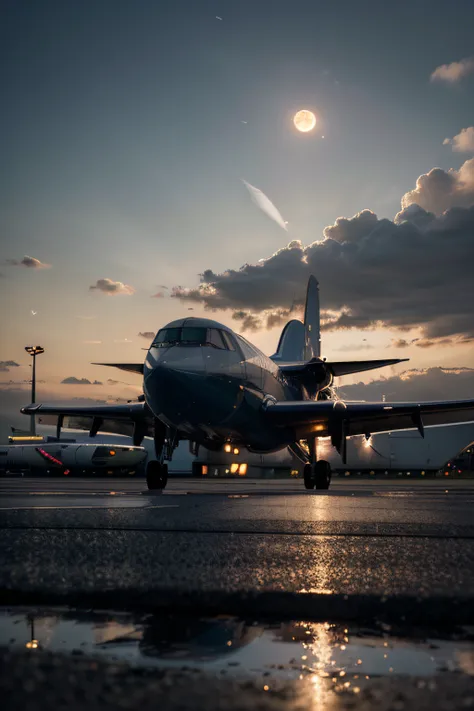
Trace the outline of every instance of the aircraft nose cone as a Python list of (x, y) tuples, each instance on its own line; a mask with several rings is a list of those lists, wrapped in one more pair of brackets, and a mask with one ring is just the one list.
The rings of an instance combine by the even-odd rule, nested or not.
[(149, 406), (157, 416), (163, 415), (172, 421), (195, 419), (203, 405), (203, 396), (206, 386), (206, 375), (204, 371), (179, 369), (166, 365), (157, 365), (146, 379), (145, 384), (145, 392)]

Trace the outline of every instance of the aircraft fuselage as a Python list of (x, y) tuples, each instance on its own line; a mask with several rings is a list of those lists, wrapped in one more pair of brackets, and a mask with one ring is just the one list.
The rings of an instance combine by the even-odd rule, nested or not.
[[(213, 321), (199, 319), (200, 328), (207, 328), (208, 335), (212, 331), (217, 345), (207, 342), (201, 337), (202, 342), (165, 340), (159, 335), (169, 333), (180, 337), (198, 330), (185, 327), (191, 320), (182, 319), (170, 324), (160, 331), (148, 352), (144, 368), (144, 392), (147, 404), (157, 418), (186, 437), (207, 447), (218, 446), (226, 439), (241, 444), (254, 451), (264, 452), (277, 451), (294, 442), (294, 433), (290, 430), (270, 426), (263, 416), (262, 405), (268, 397), (278, 401), (308, 399), (302, 387), (284, 376), (278, 366), (262, 352), (226, 327)], [(227, 334), (221, 348), (216, 331)]]

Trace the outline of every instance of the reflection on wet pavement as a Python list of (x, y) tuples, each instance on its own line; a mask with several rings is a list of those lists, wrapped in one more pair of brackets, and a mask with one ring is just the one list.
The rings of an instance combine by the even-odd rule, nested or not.
[(452, 672), (474, 675), (474, 628), (461, 627), (447, 633), (440, 630), (406, 630), (382, 624), (369, 628), (353, 625), (324, 622), (269, 622), (249, 621), (223, 616), (209, 619), (167, 615), (163, 616), (103, 613), (49, 609), (0, 609), (0, 648), (30, 650), (32, 654), (45, 650), (71, 655), (84, 655), (122, 661), (139, 667), (188, 668), (219, 674), (293, 680), (304, 679), (313, 683), (316, 695), (326, 689), (351, 691), (356, 694), (375, 677), (407, 675), (428, 678)]

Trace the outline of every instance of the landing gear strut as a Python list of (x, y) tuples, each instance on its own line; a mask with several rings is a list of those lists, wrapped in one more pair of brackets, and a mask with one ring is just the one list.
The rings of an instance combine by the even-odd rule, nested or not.
[(157, 418), (155, 418), (154, 425), (154, 440), (156, 460), (152, 460), (147, 463), (146, 472), (147, 489), (154, 491), (159, 490), (163, 490), (166, 486), (168, 479), (168, 465), (165, 460), (171, 461), (173, 452), (177, 445), (179, 440), (177, 432), (170, 432), (168, 428)]
[(311, 463), (305, 464), (303, 474), (305, 488), (309, 490), (315, 489), (325, 490), (329, 489), (332, 473), (330, 464), (324, 460), (317, 460), (316, 439), (311, 442), (308, 442), (310, 449)]

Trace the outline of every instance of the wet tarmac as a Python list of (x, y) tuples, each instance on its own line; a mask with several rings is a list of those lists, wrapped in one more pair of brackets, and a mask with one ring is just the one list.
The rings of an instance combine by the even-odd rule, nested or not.
[[(300, 481), (228, 481), (174, 480), (161, 496), (145, 491), (143, 480), (21, 479), (0, 479), (0, 602), (16, 608), (0, 616), (0, 639), (6, 667), (31, 669), (33, 663), (41, 679), (54, 676), (57, 664), (70, 676), (88, 674), (89, 664), (101, 665), (106, 678), (117, 663), (132, 687), (139, 667), (147, 683), (159, 683), (161, 695), (171, 685), (168, 708), (242, 708), (248, 705), (272, 708), (307, 707), (318, 697), (325, 708), (365, 707), (390, 708), (443, 708), (474, 705), (472, 626), (474, 622), (474, 481), (467, 480), (336, 480), (329, 492), (305, 492)], [(174, 688), (192, 661), (192, 682), (208, 689), (208, 697), (193, 705)], [(272, 677), (272, 699), (262, 699), (263, 680)], [(365, 687), (358, 667), (363, 666), (376, 686)], [(117, 610), (101, 618), (94, 614), (84, 617), (84, 610)], [(27, 696), (12, 695), (18, 705), (29, 705)], [(83, 707), (74, 696), (68, 706)], [(42, 640), (38, 630), (50, 630)]]

